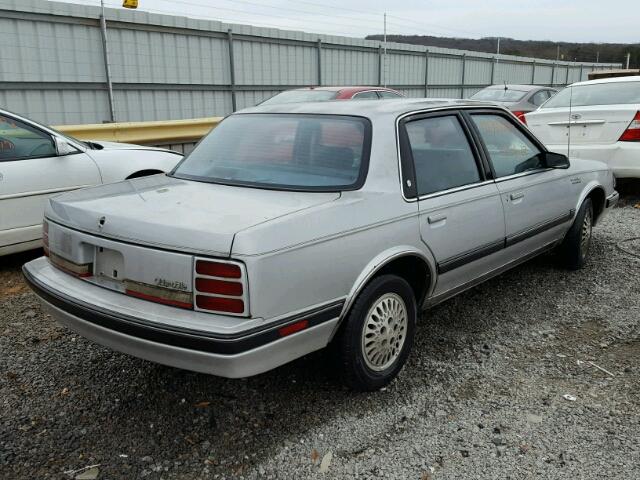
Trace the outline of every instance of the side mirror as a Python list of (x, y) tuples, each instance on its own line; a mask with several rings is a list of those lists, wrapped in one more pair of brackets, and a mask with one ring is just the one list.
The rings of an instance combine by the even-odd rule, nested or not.
[(79, 150), (70, 144), (63, 138), (54, 135), (54, 139), (57, 155), (59, 156), (63, 156), (71, 154), (79, 152), (77, 151)]
[(553, 152), (544, 152), (544, 165), (549, 168), (566, 169), (570, 167), (570, 163), (568, 157), (565, 155)]

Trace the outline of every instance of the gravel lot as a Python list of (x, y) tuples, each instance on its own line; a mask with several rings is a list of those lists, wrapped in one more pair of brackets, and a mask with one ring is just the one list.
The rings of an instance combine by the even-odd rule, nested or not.
[[(640, 260), (616, 247), (624, 239), (640, 236), (640, 189), (637, 184), (626, 188), (622, 204), (596, 230), (589, 265), (577, 273), (556, 268), (551, 256), (543, 256), (427, 312), (419, 328), (413, 354), (401, 377), (385, 390), (372, 394), (352, 394), (340, 386), (321, 352), (257, 377), (243, 380), (227, 380), (156, 365), (99, 347), (56, 325), (41, 309), (20, 278), (19, 266), (37, 254), (0, 258), (0, 479), (80, 478), (127, 479), (271, 478), (286, 479), (327, 478), (466, 479), (478, 478), (553, 479), (640, 478)], [(626, 242), (621, 246), (640, 255), (640, 242)]]

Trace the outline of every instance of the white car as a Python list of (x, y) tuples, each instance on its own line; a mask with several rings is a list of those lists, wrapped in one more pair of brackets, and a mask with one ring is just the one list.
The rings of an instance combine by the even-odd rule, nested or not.
[(600, 160), (608, 164), (617, 178), (640, 177), (640, 76), (611, 78), (575, 83), (563, 90), (546, 102), (536, 111), (526, 114), (527, 125), (549, 150), (576, 158)]
[(0, 256), (35, 248), (41, 245), (43, 212), (48, 198), (59, 193), (84, 187), (114, 182), (136, 177), (167, 172), (173, 169), (183, 155), (171, 151), (150, 147), (99, 141), (83, 142), (15, 114), (0, 109)]

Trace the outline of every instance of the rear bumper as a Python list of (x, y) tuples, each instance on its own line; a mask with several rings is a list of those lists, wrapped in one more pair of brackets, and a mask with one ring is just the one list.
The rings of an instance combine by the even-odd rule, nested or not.
[[(257, 329), (225, 335), (168, 325), (87, 304), (77, 298), (73, 298), (47, 284), (46, 280), (37, 275), (37, 263), (40, 259), (26, 264), (23, 268), (26, 281), (40, 298), (44, 307), (54, 319), (86, 338), (110, 348), (136, 357), (179, 368), (231, 378), (245, 377), (265, 372), (313, 351), (326, 347), (338, 320), (344, 302), (338, 302), (281, 320)], [(292, 335), (280, 338), (277, 329), (302, 319), (308, 320), (310, 327)]]

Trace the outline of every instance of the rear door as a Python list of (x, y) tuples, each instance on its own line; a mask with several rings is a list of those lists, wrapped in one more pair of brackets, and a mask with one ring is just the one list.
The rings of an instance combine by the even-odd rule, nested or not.
[(564, 233), (575, 212), (576, 187), (581, 180), (579, 176), (571, 176), (568, 170), (544, 168), (540, 156), (544, 149), (518, 122), (505, 112), (488, 110), (468, 112), (468, 117), (479, 135), (486, 153), (491, 162), (491, 166), (497, 187), (500, 193), (505, 212), (507, 257), (518, 258), (524, 254), (532, 252), (560, 238)]
[(54, 140), (50, 134), (8, 115), (0, 115), (0, 248), (13, 246), (37, 240), (41, 237), (41, 227), (45, 202), (51, 195), (85, 186), (101, 183), (99, 171), (93, 160), (83, 152), (78, 150), (66, 155), (58, 155)]
[(617, 81), (607, 83), (585, 84), (567, 88), (552, 98), (538, 110), (528, 115), (527, 120), (529, 127), (544, 144), (553, 146), (554, 151), (566, 154), (570, 139), (571, 145), (600, 145), (613, 144), (617, 142), (640, 108), (640, 81)]
[(496, 253), (503, 248), (505, 231), (503, 209), (498, 189), (492, 180), (488, 178), (480, 153), (473, 142), (471, 134), (460, 113), (455, 111), (410, 116), (402, 121), (401, 135), (403, 148), (402, 156), (405, 179), (409, 178), (412, 186), (412, 192), (418, 200), (421, 238), (431, 251), (437, 263), (438, 277), (435, 296), (469, 282), (497, 266), (499, 262)]

